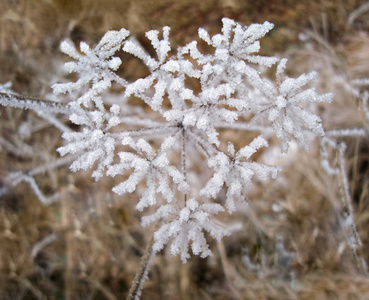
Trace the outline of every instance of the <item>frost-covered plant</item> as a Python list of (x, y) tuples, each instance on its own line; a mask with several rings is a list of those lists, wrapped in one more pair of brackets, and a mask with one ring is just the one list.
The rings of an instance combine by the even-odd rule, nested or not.
[[(125, 29), (107, 32), (95, 48), (91, 48), (83, 41), (77, 50), (71, 41), (61, 43), (61, 50), (75, 60), (65, 64), (67, 71), (79, 73), (78, 81), (53, 85), (54, 94), (70, 93), (72, 99), (64, 110), (55, 105), (50, 109), (43, 103), (50, 115), (57, 113), (68, 113), (71, 122), (81, 127), (79, 131), (64, 130), (63, 137), (67, 143), (57, 150), (62, 155), (72, 154), (78, 156), (70, 167), (71, 171), (94, 169), (92, 176), (97, 180), (106, 175), (113, 177), (121, 175), (122, 180), (112, 190), (120, 195), (135, 191), (143, 180), (146, 184), (136, 207), (140, 211), (153, 206), (157, 211), (141, 220), (144, 226), (160, 220), (162, 225), (154, 235), (154, 248), (157, 252), (172, 239), (171, 254), (180, 254), (184, 263), (189, 256), (188, 247), (192, 242), (192, 252), (204, 257), (210, 254), (203, 231), (209, 232), (211, 236), (219, 240), (230, 232), (212, 219), (214, 214), (226, 211), (231, 213), (237, 210), (237, 203), (245, 202), (247, 189), (254, 178), (265, 179), (269, 177), (276, 178), (279, 168), (262, 164), (252, 159), (252, 155), (263, 147), (269, 147), (266, 138), (272, 131), (280, 139), (282, 152), (287, 152), (292, 139), (308, 151), (309, 135), (324, 136), (320, 118), (308, 110), (307, 104), (332, 101), (332, 94), (319, 95), (313, 88), (303, 88), (312, 80), (318, 78), (315, 72), (304, 74), (295, 79), (283, 75), (287, 60), (256, 55), (260, 48), (259, 39), (272, 29), (273, 25), (269, 22), (244, 26), (224, 17), (222, 32), (211, 37), (205, 29), (199, 29), (199, 37), (213, 49), (212, 53), (201, 53), (196, 41), (191, 42), (175, 51), (171, 48), (169, 40), (169, 27), (163, 27), (162, 38), (156, 30), (145, 33), (156, 53), (155, 57), (150, 56), (136, 40), (128, 38), (130, 33)], [(134, 55), (146, 65), (150, 74), (131, 83), (120, 77), (118, 72), (123, 60), (116, 55), (119, 50)], [(219, 139), (219, 127), (255, 132), (260, 135), (236, 151), (236, 145)], [(191, 158), (203, 155), (211, 175), (199, 185), (198, 180), (203, 178), (192, 165)], [(103, 101), (112, 85), (121, 85), (124, 89), (121, 102), (112, 104)], [(12, 104), (11, 97), (2, 96), (2, 104), (33, 109), (34, 101), (25, 99), (24, 103)], [(151, 109), (152, 113), (129, 104), (129, 97), (138, 98)], [(268, 79), (262, 71), (276, 64), (276, 82)], [(227, 193), (223, 203), (214, 203), (214, 199), (218, 198), (223, 189)], [(195, 89), (189, 80), (197, 81), (201, 89)]]
[[(262, 134), (273, 130), (282, 143), (282, 151), (287, 152), (291, 141), (295, 138), (301, 147), (308, 149), (308, 137), (310, 133), (320, 136), (324, 135), (320, 118), (307, 110), (303, 103), (329, 102), (333, 98), (331, 94), (318, 95), (313, 88), (302, 89), (312, 80), (317, 78), (317, 73), (304, 74), (295, 79), (282, 75), (288, 60), (256, 55), (260, 48), (259, 39), (272, 29), (273, 25), (267, 22), (244, 27), (232, 20), (224, 18), (222, 32), (211, 38), (205, 29), (199, 29), (199, 37), (215, 50), (213, 54), (202, 54), (195, 41), (179, 48), (173, 55), (169, 40), (169, 28), (164, 26), (161, 40), (158, 31), (153, 30), (146, 33), (156, 53), (156, 57), (150, 56), (140, 44), (128, 38), (129, 33), (126, 29), (108, 32), (93, 50), (82, 41), (79, 52), (70, 41), (62, 42), (61, 50), (77, 61), (66, 63), (67, 71), (80, 73), (80, 79), (75, 82), (53, 85), (55, 94), (82, 90), (87, 84), (87, 91), (69, 103), (72, 112), (70, 121), (81, 126), (81, 131), (64, 133), (63, 137), (68, 143), (57, 150), (62, 154), (77, 154), (78, 158), (71, 166), (72, 171), (95, 167), (92, 176), (97, 180), (105, 175), (113, 177), (129, 173), (128, 177), (113, 188), (114, 192), (121, 194), (134, 192), (141, 181), (146, 180), (146, 186), (137, 205), (138, 210), (153, 206), (157, 208), (157, 212), (143, 218), (143, 226), (162, 220), (162, 225), (154, 235), (154, 248), (157, 252), (172, 239), (171, 250), (172, 255), (180, 254), (184, 263), (189, 256), (188, 247), (192, 241), (192, 252), (203, 257), (211, 254), (202, 231), (208, 231), (211, 236), (219, 240), (229, 234), (228, 230), (213, 221), (211, 216), (226, 210), (230, 213), (236, 210), (236, 203), (246, 200), (245, 192), (254, 177), (262, 179), (277, 176), (278, 168), (253, 161), (251, 157), (256, 151), (269, 145)], [(127, 81), (118, 76), (116, 72), (122, 63), (121, 59), (113, 54), (120, 49), (141, 59), (150, 71), (150, 75), (132, 82)], [(262, 133), (249, 144), (242, 147), (237, 151), (232, 143), (228, 142), (228, 152), (222, 151), (218, 128), (245, 129)], [(188, 173), (194, 172), (190, 160), (193, 155), (204, 155), (213, 174), (199, 191), (190, 187), (197, 186)], [(107, 110), (103, 95), (115, 82), (124, 87), (124, 105), (114, 104)], [(155, 115), (141, 113), (134, 117), (126, 100), (130, 95), (139, 98), (162, 118), (149, 119)], [(276, 84), (262, 75), (260, 67), (270, 67), (277, 63)], [(148, 135), (162, 142), (156, 149), (143, 138)], [(226, 190), (225, 202), (213, 203), (222, 189)], [(188, 84), (188, 79), (197, 80), (201, 88), (197, 91)], [(115, 150), (119, 145), (129, 146), (127, 151)], [(119, 156), (119, 163), (114, 159)]]
[[(205, 29), (199, 29), (199, 39), (211, 49), (205, 53), (195, 40), (175, 50), (171, 48), (169, 40), (169, 27), (164, 27), (161, 35), (156, 29), (146, 33), (156, 54), (152, 57), (125, 29), (107, 32), (95, 48), (91, 48), (83, 41), (77, 50), (72, 42), (66, 41), (61, 44), (61, 50), (75, 60), (65, 64), (67, 71), (80, 74), (76, 82), (54, 84), (53, 89), (56, 95), (69, 93), (71, 99), (66, 107), (53, 106), (48, 112), (51, 116), (60, 113), (67, 113), (71, 122), (79, 126), (79, 131), (64, 130), (63, 137), (67, 143), (57, 150), (62, 155), (73, 155), (77, 157), (69, 168), (73, 171), (93, 169), (92, 177), (98, 180), (103, 176), (120, 177), (113, 191), (121, 195), (138, 191), (140, 198), (136, 207), (139, 211), (148, 210), (150, 214), (142, 217), (142, 226), (159, 223), (158, 230), (154, 233), (153, 254), (159, 251), (169, 242), (172, 255), (180, 255), (184, 263), (189, 257), (189, 246), (194, 254), (205, 257), (211, 254), (204, 232), (219, 240), (231, 232), (213, 217), (220, 212), (233, 213), (238, 205), (246, 202), (246, 193), (254, 179), (276, 178), (279, 168), (263, 164), (253, 159), (253, 155), (262, 148), (268, 147), (267, 139), (274, 133), (281, 140), (281, 152), (287, 152), (291, 142), (295, 140), (301, 148), (308, 150), (310, 136), (324, 136), (320, 118), (310, 111), (315, 103), (332, 101), (332, 94), (319, 95), (314, 89), (306, 86), (318, 76), (314, 71), (294, 79), (284, 75), (287, 59), (261, 56), (256, 53), (260, 50), (260, 39), (274, 27), (268, 22), (244, 26), (224, 17), (222, 32), (211, 37)], [(118, 55), (120, 51), (133, 55), (145, 64), (150, 75), (131, 82), (119, 76), (119, 70), (124, 63)], [(249, 144), (235, 145), (227, 140), (222, 140), (219, 128), (252, 132), (251, 136), (258, 135)], [(9, 95), (1, 94), (1, 104), (34, 109), (35, 102), (31, 100), (18, 103)], [(123, 87), (122, 101), (113, 103), (109, 99), (109, 89), (115, 85)], [(275, 65), (276, 77), (273, 81), (265, 75)], [(142, 105), (131, 105), (130, 98), (141, 99)], [(205, 165), (197, 168), (196, 163), (200, 156)]]

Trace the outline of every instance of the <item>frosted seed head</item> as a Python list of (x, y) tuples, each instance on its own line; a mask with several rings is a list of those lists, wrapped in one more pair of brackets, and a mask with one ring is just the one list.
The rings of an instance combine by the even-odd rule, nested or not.
[(171, 60), (170, 60), (161, 67), (162, 70), (166, 70), (165, 71), (174, 73), (179, 71), (179, 63), (177, 61)]
[(230, 142), (228, 142), (228, 146), (227, 150), (229, 154), (229, 155), (234, 156), (235, 154), (235, 150), (234, 145)]
[(165, 26), (164, 28), (163, 26), (163, 38), (165, 41), (169, 40), (169, 36), (170, 28), (169, 26)]
[[(226, 206), (229, 212), (236, 211), (236, 201), (242, 201), (253, 178), (276, 177), (278, 169), (250, 160), (251, 156), (261, 148), (269, 145), (261, 135), (236, 152), (234, 145), (228, 142), (228, 155), (222, 152), (218, 138), (220, 131), (225, 127), (265, 132), (272, 130), (281, 139), (282, 151), (286, 151), (291, 140), (295, 138), (301, 147), (307, 147), (308, 130), (318, 135), (324, 132), (318, 117), (303, 110), (299, 105), (304, 102), (308, 103), (330, 101), (333, 95), (318, 95), (314, 89), (300, 90), (318, 75), (314, 73), (304, 74), (295, 79), (282, 76), (288, 60), (280, 59), (276, 72), (278, 85), (264, 76), (264, 69), (278, 62), (278, 58), (253, 55), (261, 49), (259, 39), (274, 27), (270, 22), (242, 26), (230, 19), (222, 18), (223, 26), (220, 34), (210, 37), (206, 30), (198, 29), (199, 37), (215, 49), (209, 54), (201, 54), (195, 40), (178, 49), (177, 53), (166, 59), (170, 50), (169, 27), (164, 27), (161, 36), (158, 31), (149, 31), (146, 35), (156, 52), (155, 59), (133, 38), (124, 42), (129, 33), (125, 30), (107, 32), (93, 51), (86, 43), (80, 43), (81, 53), (69, 42), (62, 43), (61, 50), (77, 60), (67, 64), (68, 71), (80, 73), (77, 82), (57, 85), (53, 88), (56, 93), (74, 92), (79, 93), (70, 119), (76, 124), (81, 126), (80, 132), (69, 132), (63, 135), (68, 144), (57, 149), (60, 154), (78, 154), (79, 156), (71, 166), (72, 170), (86, 169), (98, 165), (92, 176), (99, 178), (104, 175), (105, 168), (108, 176), (120, 175), (121, 182), (112, 190), (120, 194), (134, 191), (141, 180), (147, 184), (136, 208), (142, 211), (145, 207), (163, 204), (153, 214), (142, 219), (143, 226), (159, 220), (163, 223), (154, 235), (153, 251), (159, 251), (172, 239), (171, 254), (180, 255), (183, 262), (189, 257), (188, 250), (191, 243), (193, 253), (205, 257), (211, 254), (203, 232), (219, 240), (229, 232), (212, 220), (212, 215), (224, 210), (223, 206), (212, 203), (222, 190), (226, 191)], [(125, 88), (125, 96), (134, 95), (156, 113), (155, 120), (150, 120), (151, 114), (145, 109), (134, 110), (134, 116), (129, 115), (131, 102), (123, 104), (128, 113), (119, 119), (120, 107), (115, 104), (110, 107), (110, 114), (104, 110), (105, 100), (110, 101), (102, 94), (112, 87), (112, 82), (117, 82)], [(123, 64), (120, 58), (111, 56), (121, 47), (126, 52), (142, 60), (150, 74), (131, 83), (124, 82), (115, 71)], [(197, 184), (202, 200), (210, 202), (201, 205), (193, 198), (187, 200), (185, 204), (178, 199), (185, 195), (189, 197), (190, 184)], [(203, 166), (196, 167), (197, 161), (191, 161), (197, 150), (205, 156)], [(130, 151), (116, 153), (115, 146), (120, 142), (131, 147)], [(209, 169), (203, 180), (192, 180), (196, 176), (200, 176), (201, 167)], [(186, 130), (186, 139), (180, 139), (181, 131), (177, 126), (181, 122)], [(155, 149), (148, 143), (152, 139), (159, 142)], [(121, 127), (109, 130), (121, 122)], [(192, 185), (191, 195), (197, 192)], [(160, 193), (160, 201), (155, 197)], [(237, 122), (239, 115), (242, 122)]]
[(196, 127), (200, 129), (205, 130), (207, 129), (210, 123), (209, 116), (206, 114), (202, 114), (204, 115), (201, 115), (198, 119), (196, 123)]
[(128, 145), (132, 147), (133, 148), (135, 147), (135, 143), (133, 139), (131, 139), (133, 138), (129, 136), (125, 136), (122, 141), (122, 145)]
[(108, 63), (108, 67), (111, 69), (115, 71), (118, 70), (118, 69), (122, 62), (120, 58), (119, 57), (115, 57), (111, 59)]
[(160, 168), (162, 168), (168, 165), (169, 163), (169, 161), (165, 154), (166, 153), (162, 153), (162, 154), (157, 156), (153, 162), (154, 165)]
[(192, 211), (193, 211), (197, 209), (199, 205), (197, 201), (193, 198), (192, 198), (188, 200), (187, 199), (186, 206), (187, 207)]
[(157, 45), (158, 41), (158, 37), (159, 31), (157, 30), (153, 30), (146, 32), (146, 34), (145, 34), (147, 38)]
[(120, 106), (116, 104), (113, 104), (110, 109), (110, 112), (115, 115), (119, 115), (120, 111)]
[(163, 142), (161, 146), (161, 150), (164, 151), (165, 151), (174, 145), (174, 144), (176, 140), (177, 139), (173, 136), (169, 136), (171, 137), (166, 138)]
[(119, 49), (124, 40), (125, 39), (129, 36), (130, 32), (124, 28), (119, 31), (114, 31), (112, 30), (105, 33), (105, 34), (98, 44), (95, 49), (100, 52), (104, 54), (104, 58), (107, 57), (111, 56), (115, 51)]
[(218, 34), (214, 36), (213, 36), (212, 40), (214, 47), (219, 47), (223, 41), (224, 40), (222, 35)]
[(74, 45), (72, 41), (68, 40), (64, 40), (60, 45), (60, 50), (64, 53), (75, 59), (77, 59), (81, 56), (80, 55), (76, 50)]
[(197, 120), (196, 116), (194, 112), (189, 112), (184, 116), (183, 123), (185, 125), (189, 125), (193, 126), (195, 125)]
[(187, 207), (186, 207), (182, 209), (179, 215), (179, 221), (182, 223), (187, 222), (189, 219), (191, 213), (189, 208)]
[(278, 96), (275, 102), (276, 106), (280, 109), (285, 108), (287, 105), (287, 100), (282, 96)]
[(184, 89), (183, 89), (180, 95), (182, 99), (186, 100), (187, 99), (193, 99), (194, 95), (192, 90), (186, 88)]
[(204, 41), (210, 45), (212, 43), (210, 37), (208, 33), (205, 29), (201, 28), (199, 28), (198, 33), (199, 37), (204, 40)]
[(217, 49), (215, 52), (215, 56), (219, 59), (223, 61), (227, 61), (229, 56), (229, 51), (226, 49)]
[(144, 152), (148, 155), (150, 155), (152, 151), (152, 148), (150, 144), (143, 139), (139, 139), (136, 144), (137, 148)]
[(81, 52), (87, 55), (88, 54), (92, 51), (91, 50), (87, 43), (83, 42), (80, 43), (80, 48)]
[(282, 76), (286, 68), (287, 62), (288, 60), (285, 58), (284, 58), (280, 60), (278, 64), (276, 74), (278, 82), (281, 83), (282, 81)]

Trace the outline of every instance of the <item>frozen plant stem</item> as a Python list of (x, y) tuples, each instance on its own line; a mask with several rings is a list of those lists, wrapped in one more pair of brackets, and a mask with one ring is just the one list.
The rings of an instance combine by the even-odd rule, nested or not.
[(20, 95), (9, 93), (4, 93), (0, 92), (0, 105), (7, 106), (15, 108), (21, 108), (26, 110), (28, 109), (33, 110), (36, 112), (41, 110), (42, 111), (53, 114), (60, 113), (69, 115), (72, 112), (68, 106), (53, 102), (45, 100), (35, 99), (37, 98), (25, 97)]
[[(186, 129), (185, 129), (182, 124), (182, 141), (181, 158), (181, 170), (184, 176), (184, 181), (187, 182), (186, 165)], [(184, 193), (184, 201), (186, 204), (187, 198), (187, 193)]]
[(126, 300), (139, 300), (142, 292), (144, 282), (148, 279), (148, 275), (149, 271), (154, 259), (155, 253), (153, 249), (153, 241), (151, 241), (149, 245), (146, 249), (144, 254), (141, 260), (141, 264), (139, 269), (134, 278), (133, 282)]
[(345, 152), (346, 145), (344, 143), (340, 143), (336, 151), (339, 174), (338, 178), (342, 196), (343, 202), (344, 220), (345, 226), (344, 230), (345, 230), (348, 237), (348, 243), (353, 257), (356, 263), (359, 270), (365, 274), (367, 273), (367, 267), (365, 262), (358, 252), (358, 248), (362, 247), (362, 243), (356, 227), (354, 221), (352, 201), (349, 191), (349, 187), (346, 173), (344, 152)]
[[(354, 221), (354, 213), (350, 191), (345, 164), (345, 154), (346, 144), (343, 142), (338, 142), (333, 138), (349, 136), (356, 137), (365, 136), (365, 131), (357, 129), (347, 129), (343, 130), (335, 130), (327, 132), (327, 136), (321, 139), (321, 163), (323, 168), (328, 174), (337, 178), (342, 205), (342, 213), (340, 213), (338, 217), (343, 231), (347, 239), (347, 243), (353, 258), (359, 270), (366, 275), (367, 272), (367, 266), (365, 260), (359, 254), (358, 250), (362, 245), (361, 240)], [(334, 157), (334, 163), (332, 167), (329, 161), (328, 146), (332, 148)]]

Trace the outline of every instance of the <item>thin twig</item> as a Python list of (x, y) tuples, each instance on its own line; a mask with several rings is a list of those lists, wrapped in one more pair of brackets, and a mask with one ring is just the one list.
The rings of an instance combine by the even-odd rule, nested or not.
[(142, 292), (144, 282), (148, 279), (148, 273), (152, 264), (154, 256), (155, 256), (155, 252), (153, 249), (153, 241), (152, 239), (149, 245), (146, 249), (141, 261), (141, 264), (139, 269), (135, 276), (134, 280), (133, 280), (131, 288), (127, 297), (126, 300), (139, 300)]
[(363, 14), (369, 11), (369, 1), (360, 6), (356, 9), (352, 11), (349, 15), (348, 19), (347, 24), (348, 27), (352, 26), (352, 25), (357, 18)]
[[(185, 182), (187, 183), (186, 163), (186, 130), (184, 126), (182, 129), (182, 139), (181, 156), (181, 170), (184, 177)], [(186, 204), (187, 200), (187, 193), (184, 193), (184, 201)]]
[(55, 233), (52, 233), (44, 238), (40, 241), (35, 244), (32, 248), (31, 253), (32, 257), (34, 257), (35, 258), (40, 251), (47, 246), (53, 242), (57, 239), (57, 237)]
[(147, 136), (145, 135), (152, 137), (156, 135), (160, 136), (165, 135), (166, 135), (172, 130), (178, 130), (178, 126), (174, 125), (169, 125), (165, 126), (161, 126), (149, 128), (145, 128), (128, 130), (123, 130), (120, 132), (116, 133), (112, 133), (109, 135), (115, 138), (123, 138), (127, 136), (128, 134), (131, 136)]
[(9, 106), (15, 108), (30, 109), (38, 112), (43, 109), (49, 113), (59, 113), (71, 115), (71, 110), (68, 106), (58, 103), (46, 100), (42, 100), (30, 97), (27, 97), (15, 94), (9, 94), (0, 92), (0, 104), (5, 106)]
[(363, 259), (358, 252), (358, 248), (362, 246), (362, 243), (357, 230), (353, 217), (353, 213), (352, 200), (349, 191), (349, 186), (346, 173), (344, 153), (345, 149), (345, 144), (341, 143), (338, 147), (336, 154), (337, 156), (337, 162), (339, 171), (338, 178), (339, 184), (341, 191), (343, 204), (344, 216), (344, 228), (347, 234), (348, 242), (352, 255), (358, 266), (361, 271), (366, 274), (367, 272), (367, 267)]

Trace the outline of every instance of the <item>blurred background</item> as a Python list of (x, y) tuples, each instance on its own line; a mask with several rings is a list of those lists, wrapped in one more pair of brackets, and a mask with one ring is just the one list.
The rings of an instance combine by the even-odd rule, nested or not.
[[(316, 84), (318, 92), (333, 92), (335, 96), (332, 104), (318, 106), (318, 112), (326, 129), (369, 128), (361, 96), (366, 89), (356, 90), (351, 83), (353, 79), (369, 77), (369, 3), (363, 0), (263, 0), (257, 1), (235, 0), (156, 0), (0, 0), (0, 85), (11, 81), (13, 90), (20, 94), (46, 99), (52, 98), (50, 85), (63, 79), (62, 64), (69, 59), (59, 51), (60, 42), (68, 38), (78, 45), (82, 41), (95, 46), (107, 30), (126, 28), (144, 45), (148, 46), (145, 31), (170, 26), (172, 49), (197, 39), (197, 31), (200, 26), (215, 34), (221, 30), (221, 18), (227, 17), (245, 25), (267, 21), (274, 23), (275, 27), (261, 42), (261, 54), (288, 58), (287, 72), (290, 77), (316, 69), (321, 79)], [(343, 213), (342, 196), (337, 178), (328, 176), (320, 166), (319, 144), (308, 152), (295, 150), (287, 157), (276, 157), (268, 152), (284, 169), (277, 182), (258, 184), (249, 196), (251, 209), (234, 214), (231, 221), (236, 220), (234, 234), (219, 243), (211, 242), (213, 257), (203, 259), (194, 256), (186, 265), (166, 251), (157, 254), (141, 299), (369, 299), (369, 279), (357, 262), (362, 258), (369, 263), (369, 185), (369, 140), (367, 136), (362, 138), (349, 137), (339, 140), (346, 143), (346, 168), (354, 211), (354, 220), (364, 245), (358, 250), (359, 258), (353, 257), (340, 221)], [(119, 197), (111, 192), (112, 183), (106, 178), (95, 184), (87, 172), (72, 173), (64, 166), (35, 176), (40, 189), (47, 195), (56, 195), (58, 201), (46, 206), (42, 204), (27, 183), (19, 184), (0, 198), (0, 299), (122, 299), (126, 296), (151, 234), (140, 226), (140, 215), (135, 209), (135, 195)], [(33, 113), (27, 111), (0, 107), (0, 187), (11, 186), (9, 174), (16, 171), (26, 172), (58, 158), (56, 149), (62, 143), (59, 131)], [(137, 78), (146, 72), (141, 65), (127, 60), (123, 74), (126, 79)]]

